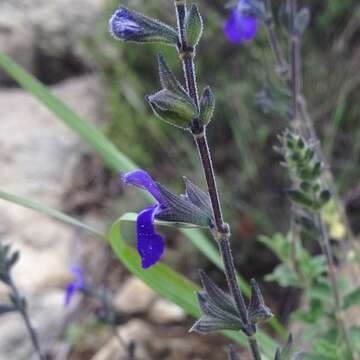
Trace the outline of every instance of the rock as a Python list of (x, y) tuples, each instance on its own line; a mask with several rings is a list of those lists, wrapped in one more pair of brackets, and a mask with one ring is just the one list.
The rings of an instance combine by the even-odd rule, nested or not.
[[(1, 120), (0, 125), (0, 166), (1, 170), (0, 189), (60, 209), (64, 190), (63, 186), (67, 171), (67, 164), (71, 163), (71, 159), (79, 156), (79, 138), (33, 97), (20, 89), (5, 89), (0, 91)], [(0, 200), (0, 216), (2, 220), (0, 228), (1, 240), (12, 244), (14, 249), (21, 251), (21, 259), (14, 269), (14, 277), (19, 287), (28, 294), (43, 287), (65, 285), (68, 278), (69, 265), (74, 261), (73, 252), (74, 229), (41, 214)], [(86, 76), (65, 82), (51, 89), (81, 115), (93, 121), (97, 116), (99, 103), (102, 98), (99, 94), (100, 85), (95, 77)]]
[[(44, 348), (45, 344), (50, 345), (62, 330), (66, 317), (67, 311), (64, 307), (64, 293), (60, 290), (47, 290), (47, 291), (36, 295), (36, 296), (28, 298), (29, 316), (32, 324), (38, 336), (40, 343)], [(0, 359), (32, 359), (33, 347), (23, 321), (17, 312), (1, 316), (0, 327)]]
[(179, 306), (168, 301), (163, 299), (157, 299), (151, 307), (150, 312), (150, 318), (155, 322), (159, 324), (166, 324), (176, 322), (180, 322), (186, 319), (186, 314)]
[[(45, 81), (53, 83), (64, 78), (66, 72), (78, 73), (84, 65), (89, 64), (83, 41), (86, 36), (93, 35), (95, 30), (95, 25), (101, 14), (105, 1), (93, 0), (80, 0), (76, 1), (68, 0), (33, 0), (29, 1), (19, 0), (1, 0), (0, 5), (0, 50), (3, 51), (30, 71)], [(0, 77), (0, 81), (5, 79), (4, 73)], [(51, 72), (51, 78), (48, 77)]]
[(144, 282), (139, 279), (135, 277), (129, 277), (126, 281), (122, 287), (117, 292), (114, 297), (113, 304), (116, 311), (121, 314), (130, 314), (141, 313), (146, 312), (149, 308), (152, 302), (156, 299), (157, 295), (154, 291), (147, 286)]
[(132, 343), (135, 343), (135, 358), (138, 360), (150, 360), (148, 350), (148, 343), (151, 339), (152, 331), (148, 324), (140, 320), (132, 320), (117, 329), (120, 338), (114, 337), (108, 341), (98, 353), (93, 356), (91, 360), (104, 360), (123, 359), (127, 359), (128, 353), (124, 345), (125, 344), (128, 346)]

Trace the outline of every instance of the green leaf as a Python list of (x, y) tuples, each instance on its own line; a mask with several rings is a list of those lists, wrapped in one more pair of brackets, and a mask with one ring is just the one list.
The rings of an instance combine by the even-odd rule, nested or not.
[(289, 260), (291, 246), (290, 241), (287, 237), (280, 233), (277, 233), (271, 236), (260, 235), (259, 240), (277, 255), (282, 262), (285, 262)]
[(291, 286), (298, 287), (299, 287), (298, 277), (297, 276), (294, 272), (292, 268), (289, 264), (284, 263), (279, 265), (278, 265), (273, 272), (273, 273), (267, 275), (265, 278), (268, 281), (273, 281), (277, 282), (280, 286), (285, 287)]
[(82, 228), (90, 232), (96, 236), (96, 237), (105, 238), (105, 235), (102, 234), (97, 230), (88, 225), (85, 224), (80, 221), (61, 212), (41, 204), (25, 198), (12, 194), (6, 192), (0, 191), (0, 199), (13, 203), (26, 208), (34, 210), (49, 216), (58, 220), (65, 223), (78, 227)]
[[(163, 297), (178, 305), (188, 314), (198, 319), (201, 315), (197, 305), (196, 292), (200, 290), (199, 287), (166, 265), (160, 262), (150, 268), (145, 270), (141, 268), (141, 263), (139, 255), (133, 248), (126, 244), (121, 235), (121, 225), (125, 222), (134, 221), (133, 214), (126, 214), (112, 225), (108, 239), (115, 253), (128, 270), (144, 281), (151, 288)], [(259, 342), (262, 350), (269, 358), (276, 351), (276, 343), (263, 333), (259, 332)], [(245, 346), (247, 342), (244, 336), (238, 332), (223, 332), (239, 343)]]
[(331, 343), (328, 341), (324, 339), (319, 339), (315, 341), (314, 347), (317, 353), (321, 355), (326, 356), (328, 360), (332, 359), (336, 360), (339, 359), (337, 355), (338, 349), (338, 345)]
[(360, 356), (360, 327), (352, 327), (350, 330), (350, 339), (354, 349), (354, 351), (355, 349)]
[(342, 308), (345, 310), (346, 310), (352, 306), (360, 304), (360, 287), (356, 288), (356, 289), (344, 296)]

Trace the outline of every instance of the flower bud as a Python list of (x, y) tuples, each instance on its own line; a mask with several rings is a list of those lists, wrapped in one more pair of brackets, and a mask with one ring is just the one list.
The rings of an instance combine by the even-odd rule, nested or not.
[(203, 31), (203, 21), (198, 9), (198, 7), (194, 4), (193, 4), (185, 19), (185, 36), (187, 45), (191, 47), (195, 48), (199, 41), (202, 35)]
[(215, 106), (215, 99), (210, 87), (206, 87), (204, 90), (200, 100), (200, 120), (203, 125), (205, 125), (209, 123), (210, 122), (214, 112)]
[(115, 38), (124, 41), (130, 41), (142, 43), (153, 42), (158, 42), (170, 45), (176, 45), (178, 42), (178, 34), (174, 28), (157, 20), (146, 16), (140, 13), (128, 9), (124, 7), (120, 7), (112, 16), (109, 22), (109, 31)]
[(198, 112), (196, 107), (192, 99), (186, 94), (178, 94), (171, 91), (167, 89), (163, 89), (155, 94), (147, 97), (147, 100), (151, 106), (153, 111), (157, 115), (163, 120), (175, 126), (185, 129), (189, 127), (191, 120), (198, 116)]

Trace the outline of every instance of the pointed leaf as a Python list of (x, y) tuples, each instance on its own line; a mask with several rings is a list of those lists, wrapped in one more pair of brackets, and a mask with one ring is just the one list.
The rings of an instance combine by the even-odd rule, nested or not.
[(185, 194), (190, 201), (197, 206), (207, 213), (207, 215), (212, 219), (213, 215), (210, 198), (208, 194), (197, 186), (195, 184), (185, 177), (184, 178), (184, 179), (186, 190)]
[(360, 287), (359, 287), (354, 290), (346, 295), (343, 300), (343, 304), (342, 308), (345, 310), (346, 310), (355, 305), (359, 305), (360, 303)]
[(203, 31), (203, 21), (198, 8), (196, 4), (192, 4), (192, 5), (185, 19), (185, 32), (186, 44), (191, 47), (194, 48), (196, 47), (202, 35)]
[(185, 198), (173, 193), (166, 189), (162, 184), (156, 183), (158, 187), (161, 194), (162, 199), (166, 205), (165, 209), (156, 214), (156, 218), (160, 220), (192, 224), (203, 227), (207, 227), (211, 225), (212, 221), (205, 211), (195, 205)]
[(214, 303), (220, 308), (228, 312), (233, 314), (238, 315), (238, 313), (234, 303), (231, 297), (222, 290), (208, 277), (204, 271), (200, 270), (199, 273), (202, 285), (207, 294)]
[(180, 95), (187, 95), (186, 91), (177, 79), (166, 63), (166, 62), (162, 54), (158, 54), (157, 57), (158, 61), (159, 73), (160, 80), (162, 87)]
[(215, 98), (212, 92), (210, 87), (206, 87), (204, 90), (202, 95), (200, 99), (200, 117), (199, 115), (200, 120), (203, 125), (207, 125), (211, 120), (215, 109)]
[(240, 324), (237, 322), (232, 322), (226, 321), (216, 318), (214, 318), (206, 315), (202, 317), (197, 321), (195, 323), (189, 331), (190, 332), (194, 331), (203, 334), (225, 330), (238, 331), (241, 329)]

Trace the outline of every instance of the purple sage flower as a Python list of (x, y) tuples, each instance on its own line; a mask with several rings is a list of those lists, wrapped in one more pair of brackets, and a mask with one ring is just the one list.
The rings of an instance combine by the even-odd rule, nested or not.
[(79, 265), (74, 265), (70, 268), (70, 272), (73, 274), (74, 278), (73, 281), (68, 284), (66, 289), (65, 296), (65, 305), (66, 307), (70, 304), (71, 300), (76, 292), (79, 291), (84, 291), (85, 287), (85, 283), (83, 274), (82, 269)]
[(154, 224), (155, 218), (160, 220), (188, 226), (211, 227), (213, 224), (212, 212), (208, 195), (187, 179), (185, 179), (186, 189), (186, 194), (182, 195), (178, 195), (171, 192), (160, 184), (155, 182), (148, 173), (142, 170), (135, 170), (122, 176), (124, 184), (130, 184), (148, 191), (157, 202), (138, 213), (136, 224), (137, 242), (137, 249), (141, 257), (141, 264), (144, 269), (148, 268), (158, 262), (164, 251), (164, 242), (162, 236), (157, 233)]
[(133, 185), (148, 191), (153, 196), (157, 203), (146, 208), (138, 214), (136, 225), (137, 239), (137, 248), (141, 258), (143, 268), (148, 268), (158, 262), (164, 251), (164, 243), (163, 239), (155, 230), (154, 222), (156, 214), (166, 207), (162, 199), (158, 187), (148, 173), (142, 170), (137, 170), (126, 174), (123, 177), (124, 183)]
[(257, 19), (252, 13), (252, 7), (251, 0), (239, 0), (235, 9), (233, 9), (228, 19), (224, 25), (224, 32), (226, 36), (229, 41), (236, 44), (248, 41), (253, 40), (256, 34), (257, 30)]

